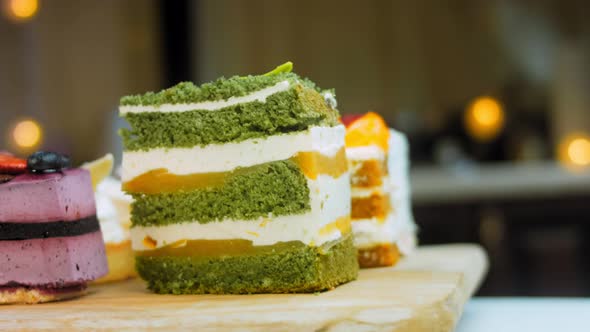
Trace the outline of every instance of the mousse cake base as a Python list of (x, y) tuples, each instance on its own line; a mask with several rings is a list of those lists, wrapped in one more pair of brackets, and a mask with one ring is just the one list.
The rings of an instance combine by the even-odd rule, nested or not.
[(42, 285), (38, 286), (30, 286), (17, 284), (6, 286), (0, 286), (0, 304), (34, 304), (58, 301), (70, 299), (85, 295), (87, 284), (85, 283), (84, 283), (62, 287), (51, 287)]

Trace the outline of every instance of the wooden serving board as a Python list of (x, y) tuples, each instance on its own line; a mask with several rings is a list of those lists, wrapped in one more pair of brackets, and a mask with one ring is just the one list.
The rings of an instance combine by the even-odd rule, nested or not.
[(37, 305), (0, 306), (0, 331), (57, 329), (62, 330), (143, 330), (150, 329), (162, 331), (179, 330), (200, 330), (207, 328), (218, 330), (242, 330), (266, 331), (270, 330), (319, 331), (371, 331), (376, 330), (399, 331), (451, 331), (459, 319), (463, 306), (479, 285), (487, 269), (487, 258), (480, 246), (465, 244), (420, 247), (415, 254), (401, 261), (396, 267), (362, 270), (357, 281), (339, 287), (332, 291), (316, 294), (242, 295), (187, 295), (177, 296), (152, 294), (146, 291), (142, 282), (135, 280), (90, 288), (90, 295), (70, 301)]

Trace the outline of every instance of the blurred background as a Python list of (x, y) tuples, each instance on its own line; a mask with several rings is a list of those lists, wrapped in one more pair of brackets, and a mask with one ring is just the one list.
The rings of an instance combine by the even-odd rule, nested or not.
[(490, 254), (491, 268), (479, 296), (590, 296), (590, 133), (590, 1), (556, 1), (453, 0), (449, 1), (335, 1), (105, 0), (0, 0), (0, 149), (24, 155), (41, 148), (69, 153), (76, 162), (94, 159), (110, 151), (120, 156), (121, 146), (115, 131), (124, 124), (117, 117), (118, 100), (122, 95), (157, 90), (187, 79), (200, 83), (224, 76), (263, 73), (290, 59), (299, 74), (310, 77), (322, 87), (336, 89), (340, 111), (344, 114), (373, 110), (382, 114), (391, 126), (405, 132), (410, 139), (414, 209), (422, 243), (480, 242)]

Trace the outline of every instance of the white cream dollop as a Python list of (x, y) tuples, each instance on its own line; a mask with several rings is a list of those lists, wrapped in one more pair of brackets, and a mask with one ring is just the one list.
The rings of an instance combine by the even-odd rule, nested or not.
[[(97, 213), (97, 217), (100, 223), (101, 230), (103, 235), (103, 239), (105, 243), (121, 243), (130, 240), (129, 227), (129, 216), (128, 211), (131, 198), (120, 190), (120, 182), (112, 178), (107, 178), (98, 185), (95, 194)], [(127, 208), (127, 213), (125, 210), (125, 205)]]

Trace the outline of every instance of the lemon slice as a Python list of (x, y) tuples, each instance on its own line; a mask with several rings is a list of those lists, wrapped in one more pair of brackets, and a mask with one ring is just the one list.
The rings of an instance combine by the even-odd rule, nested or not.
[(91, 175), (93, 189), (95, 189), (98, 184), (111, 174), (113, 167), (114, 160), (113, 155), (109, 153), (102, 157), (96, 160), (90, 162), (84, 163), (81, 167), (89, 171)]

